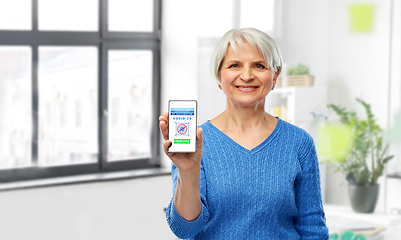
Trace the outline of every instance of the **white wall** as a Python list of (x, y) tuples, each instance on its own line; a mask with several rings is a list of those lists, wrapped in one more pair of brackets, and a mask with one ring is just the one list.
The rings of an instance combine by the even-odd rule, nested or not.
[(283, 0), (282, 27), (282, 35), (276, 39), (282, 50), (284, 62), (289, 67), (301, 63), (306, 64), (310, 69), (310, 74), (315, 76), (315, 86), (327, 86), (328, 72), (328, 66), (327, 62), (328, 56), (328, 49), (329, 27), (328, 28), (329, 13), (328, 0), (305, 0), (301, 1), (293, 0)]
[(151, 240), (158, 239), (176, 239), (170, 230), (166, 222), (164, 208), (169, 202), (172, 195), (171, 176), (155, 177), (105, 182), (99, 182), (17, 190), (4, 191), (0, 192), (0, 210), (1, 214), (0, 223), (1, 228), (0, 239), (20, 240), (31, 239), (82, 240), (107, 240), (114, 239), (118, 240), (147, 239)]
[[(393, 127), (396, 114), (401, 114), (401, 43), (401, 1), (394, 1), (393, 12), (392, 42), (391, 43), (392, 47), (391, 56), (391, 74), (390, 97), (390, 104), (389, 109), (390, 113), (389, 124), (392, 129)], [(396, 155), (394, 159), (389, 163), (388, 172), (392, 173), (397, 172), (401, 172), (401, 142), (396, 143), (392, 143), (390, 147), (392, 153)]]
[(374, 23), (372, 32), (366, 33), (351, 33), (350, 28), (350, 23), (348, 11), (348, 5), (356, 1), (344, 0), (339, 1), (330, 1), (329, 6), (329, 34), (328, 85), (331, 89), (329, 99), (334, 103), (349, 107), (357, 107), (355, 100), (357, 96), (372, 104), (372, 110), (376, 115), (381, 126), (386, 127), (388, 102), (387, 101), (389, 72), (389, 65), (390, 11), (390, 0), (371, 0), (363, 2), (373, 2), (376, 6), (376, 10), (374, 18)]

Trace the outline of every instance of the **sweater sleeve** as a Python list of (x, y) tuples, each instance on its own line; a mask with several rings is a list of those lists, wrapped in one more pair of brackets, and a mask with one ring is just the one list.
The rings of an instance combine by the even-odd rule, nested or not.
[(174, 204), (174, 196), (177, 184), (177, 178), (178, 170), (176, 166), (172, 163), (172, 169), (173, 191), (173, 196), (167, 208), (166, 215), (167, 222), (170, 228), (175, 235), (179, 238), (185, 239), (190, 238), (194, 236), (202, 230), (208, 221), (209, 215), (205, 195), (206, 197), (206, 184), (204, 171), (203, 164), (201, 165), (200, 176), (200, 194), (202, 207), (201, 212), (197, 219), (190, 221), (185, 220), (176, 210)]
[(298, 176), (295, 182), (295, 198), (298, 211), (298, 215), (294, 221), (294, 225), (302, 239), (329, 239), (329, 235), (324, 213), (321, 192), (319, 165), (315, 146), (312, 138), (307, 133), (299, 149), (299, 157), (301, 168), (301, 172)]

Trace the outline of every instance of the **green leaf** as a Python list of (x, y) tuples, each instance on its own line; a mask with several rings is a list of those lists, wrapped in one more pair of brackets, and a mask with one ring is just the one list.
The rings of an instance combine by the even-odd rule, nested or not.
[(340, 118), (341, 122), (347, 125), (351, 128), (351, 135), (352, 137), (348, 144), (349, 151), (348, 155), (339, 162), (333, 162), (336, 166), (338, 170), (342, 172), (346, 175), (352, 173), (358, 185), (367, 185), (377, 183), (379, 177), (383, 175), (384, 167), (394, 156), (386, 156), (388, 147), (383, 138), (383, 130), (377, 123), (370, 104), (367, 103), (361, 99), (357, 98), (356, 101), (363, 106), (366, 114), (366, 118), (360, 120), (355, 111), (349, 111), (339, 105), (331, 104), (327, 105), (328, 108), (333, 110)]
[(287, 75), (309, 75), (309, 68), (305, 65), (303, 64), (299, 64), (295, 66), (289, 68), (287, 73), (289, 74)]
[(389, 160), (390, 160), (395, 156), (392, 155), (390, 156), (389, 156), (383, 159), (382, 162), (383, 165), (387, 164)]

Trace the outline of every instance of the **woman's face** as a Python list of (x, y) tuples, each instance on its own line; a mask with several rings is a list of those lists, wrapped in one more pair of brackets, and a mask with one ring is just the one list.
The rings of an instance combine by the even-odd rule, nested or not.
[(239, 106), (254, 106), (261, 103), (264, 105), (264, 100), (267, 95), (275, 83), (277, 74), (273, 77), (272, 71), (269, 68), (262, 55), (257, 51), (248, 43), (244, 41), (244, 48), (238, 45), (237, 50), (237, 54), (234, 52), (231, 46), (229, 46), (220, 71), (220, 81), (222, 89), (230, 102)]

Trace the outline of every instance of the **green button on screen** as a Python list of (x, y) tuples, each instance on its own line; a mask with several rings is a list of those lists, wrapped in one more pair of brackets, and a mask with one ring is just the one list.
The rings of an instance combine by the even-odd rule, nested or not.
[(190, 139), (174, 139), (174, 144), (190, 144)]

